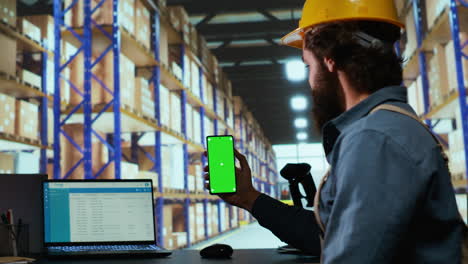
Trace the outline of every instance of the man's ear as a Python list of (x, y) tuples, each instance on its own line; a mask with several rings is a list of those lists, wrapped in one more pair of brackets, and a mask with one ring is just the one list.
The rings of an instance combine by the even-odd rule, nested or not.
[(324, 63), (327, 68), (329, 72), (335, 72), (336, 70), (336, 66), (335, 61), (329, 58), (325, 57), (323, 59)]

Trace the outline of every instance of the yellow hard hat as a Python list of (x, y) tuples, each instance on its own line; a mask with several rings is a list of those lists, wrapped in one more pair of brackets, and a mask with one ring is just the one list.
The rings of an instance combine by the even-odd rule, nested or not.
[(281, 39), (281, 44), (297, 48), (302, 49), (304, 34), (306, 31), (314, 26), (325, 23), (341, 21), (358, 20), (363, 20), (387, 22), (403, 28), (404, 24), (399, 21), (393, 0), (306, 0), (302, 13), (302, 17), (298, 28)]

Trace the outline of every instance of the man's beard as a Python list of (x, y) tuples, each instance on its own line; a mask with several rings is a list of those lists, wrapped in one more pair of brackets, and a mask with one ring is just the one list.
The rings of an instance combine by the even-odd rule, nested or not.
[(317, 77), (314, 81), (315, 87), (313, 87), (312, 92), (313, 106), (312, 111), (316, 129), (320, 134), (323, 127), (326, 123), (342, 114), (345, 110), (345, 103), (343, 91), (338, 79), (337, 73), (332, 73), (326, 70), (325, 65), (320, 65)]

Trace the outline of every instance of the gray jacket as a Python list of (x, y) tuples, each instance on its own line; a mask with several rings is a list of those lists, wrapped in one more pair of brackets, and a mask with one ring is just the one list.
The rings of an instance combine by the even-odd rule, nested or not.
[[(323, 133), (323, 144), (328, 161), (331, 166), (331, 173), (321, 192), (320, 209), (320, 217), (326, 228), (322, 264), (410, 263), (414, 264), (449, 263), (460, 263), (461, 243), (463, 226), (460, 220), (450, 176), (437, 144), (429, 133), (417, 121), (398, 113), (382, 110), (368, 115), (372, 109), (383, 103), (392, 104), (414, 113), (410, 106), (406, 104), (406, 87), (386, 87), (376, 92), (359, 104), (324, 126)], [(269, 229), (283, 241), (311, 253), (319, 253), (320, 247), (317, 236), (319, 231), (312, 212), (301, 209), (286, 206), (263, 194), (255, 202), (252, 212), (261, 225)]]

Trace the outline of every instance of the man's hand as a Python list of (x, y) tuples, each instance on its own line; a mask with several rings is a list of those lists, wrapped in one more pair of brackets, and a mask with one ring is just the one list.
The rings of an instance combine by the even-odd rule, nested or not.
[[(236, 168), (236, 174), (237, 192), (232, 194), (220, 194), (219, 197), (226, 202), (232, 205), (238, 206), (251, 212), (254, 203), (260, 194), (257, 190), (253, 187), (252, 182), (251, 170), (245, 156), (235, 150), (235, 157), (239, 160), (241, 168)], [(209, 190), (209, 168), (207, 165), (204, 169), (205, 173), (205, 188)]]

